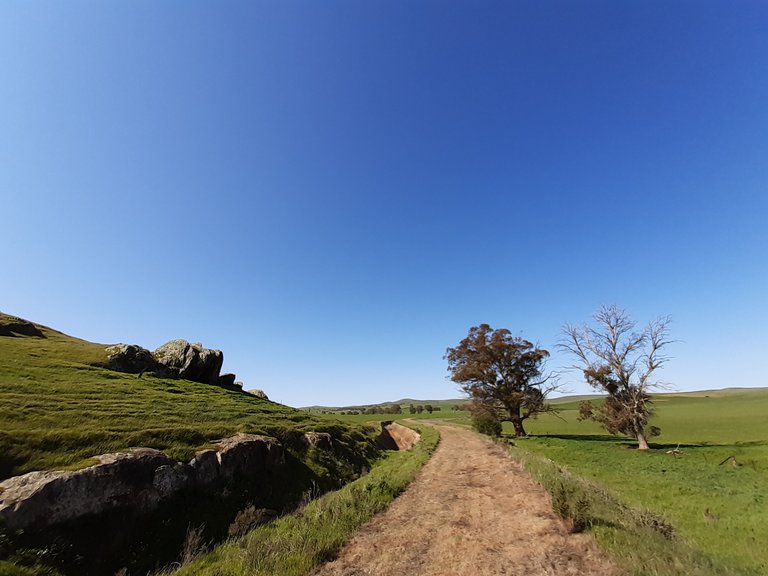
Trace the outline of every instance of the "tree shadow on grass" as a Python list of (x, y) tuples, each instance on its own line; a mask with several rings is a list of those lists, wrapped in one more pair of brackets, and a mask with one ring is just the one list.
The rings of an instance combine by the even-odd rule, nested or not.
[[(538, 438), (554, 438), (566, 440), (573, 440), (591, 442), (600, 442), (617, 445), (623, 445), (632, 448), (636, 448), (638, 442), (631, 438), (606, 434), (586, 434), (582, 435), (572, 434), (542, 434), (540, 435), (529, 435), (529, 437)], [(649, 445), (651, 449), (667, 450), (679, 448), (698, 448), (712, 445), (700, 443), (662, 443), (650, 442)]]
[(586, 434), (582, 435), (572, 434), (531, 434), (527, 437), (534, 438), (553, 438), (567, 440), (574, 440), (596, 442), (604, 442), (618, 444), (631, 442), (631, 440), (627, 438), (615, 436), (607, 434)]

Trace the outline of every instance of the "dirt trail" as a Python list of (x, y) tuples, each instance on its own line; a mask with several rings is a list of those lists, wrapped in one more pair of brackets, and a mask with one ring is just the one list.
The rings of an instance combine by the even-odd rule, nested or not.
[(466, 430), (441, 425), (441, 443), (418, 477), (389, 508), (362, 527), (341, 552), (338, 559), (323, 566), (315, 574), (319, 576), (485, 575), (592, 575), (611, 576), (621, 574), (584, 534), (569, 534), (552, 510), (548, 495), (500, 447)]

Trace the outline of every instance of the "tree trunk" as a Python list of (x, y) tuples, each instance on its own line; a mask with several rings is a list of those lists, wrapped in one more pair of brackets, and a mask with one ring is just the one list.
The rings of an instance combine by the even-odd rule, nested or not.
[(638, 432), (637, 434), (638, 448), (640, 450), (649, 450), (649, 446), (646, 438), (643, 432)]
[(526, 432), (523, 425), (523, 420), (519, 414), (511, 413), (510, 416), (510, 421), (512, 422), (516, 437), (523, 437), (528, 436)]

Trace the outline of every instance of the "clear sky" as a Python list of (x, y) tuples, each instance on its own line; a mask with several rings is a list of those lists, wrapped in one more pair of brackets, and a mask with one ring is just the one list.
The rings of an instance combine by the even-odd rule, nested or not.
[[(661, 375), (679, 390), (768, 385), (768, 1), (751, 1), (364, 1), (4, 1), (0, 13), (0, 309), (96, 342), (131, 342), (152, 348), (178, 336), (225, 351), (225, 370), (287, 405), (369, 403), (407, 397), (448, 398), (459, 396), (442, 355), (479, 322), (504, 327), (553, 351), (563, 323), (585, 321), (600, 304), (619, 304), (640, 321), (671, 314), (674, 358)], [(575, 394), (588, 390), (575, 373), (564, 380)], [(560, 368), (570, 360), (554, 352), (549, 367)]]

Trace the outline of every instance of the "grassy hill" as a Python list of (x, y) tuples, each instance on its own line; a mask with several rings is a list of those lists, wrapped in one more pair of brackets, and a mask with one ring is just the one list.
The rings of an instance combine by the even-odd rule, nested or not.
[(277, 436), (290, 449), (299, 447), (303, 432), (313, 430), (332, 433), (338, 445), (346, 449), (350, 458), (370, 457), (369, 439), (362, 428), (331, 421), (241, 392), (183, 380), (165, 379), (114, 372), (106, 368), (106, 345), (88, 342), (35, 323), (36, 335), (24, 335), (17, 318), (0, 313), (0, 475), (0, 479), (38, 469), (58, 469), (87, 465), (92, 456), (136, 446), (159, 448), (178, 460), (187, 460), (199, 449), (210, 446), (211, 441), (240, 432)]

